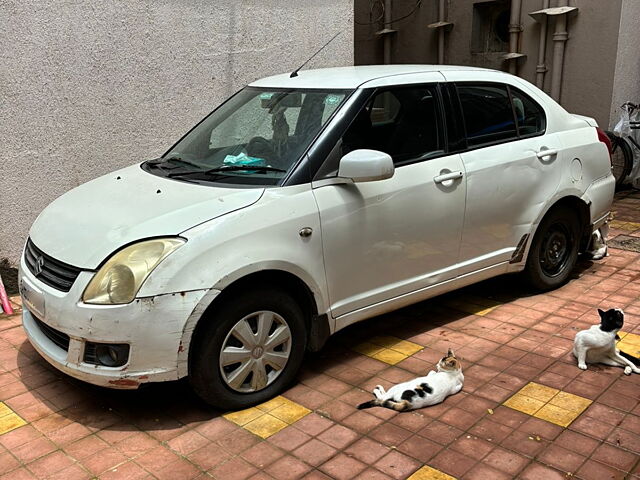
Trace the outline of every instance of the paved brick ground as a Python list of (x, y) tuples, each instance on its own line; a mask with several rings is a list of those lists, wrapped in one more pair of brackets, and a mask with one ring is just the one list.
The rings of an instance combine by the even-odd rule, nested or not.
[[(554, 292), (531, 296), (510, 277), (499, 278), (362, 323), (334, 336), (322, 353), (308, 356), (298, 383), (273, 402), (248, 411), (226, 414), (210, 409), (197, 400), (184, 382), (152, 386), (136, 392), (110, 391), (77, 382), (48, 367), (26, 340), (18, 317), (0, 316), (0, 479), (45, 478), (139, 478), (184, 479), (210, 476), (227, 480), (250, 478), (337, 478), (492, 479), (513, 478), (532, 479), (579, 478), (596, 480), (640, 477), (640, 375), (624, 376), (619, 368), (591, 366), (586, 372), (578, 370), (570, 351), (575, 332), (597, 322), (596, 307), (621, 307), (626, 311), (625, 349), (640, 350), (640, 253), (610, 249), (611, 256), (599, 262), (581, 262), (571, 283)], [(369, 398), (374, 384), (389, 385), (429, 371), (449, 346), (462, 358), (466, 380), (463, 391), (435, 407), (402, 414), (383, 409), (355, 410), (355, 405)], [(640, 236), (640, 193), (618, 194), (610, 237), (622, 235)]]

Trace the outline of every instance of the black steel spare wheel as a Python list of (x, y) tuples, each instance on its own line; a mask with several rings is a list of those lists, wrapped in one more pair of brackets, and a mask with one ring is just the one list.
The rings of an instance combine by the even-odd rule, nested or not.
[(578, 212), (562, 205), (553, 209), (544, 217), (535, 234), (528, 257), (525, 273), (530, 284), (536, 289), (547, 290), (559, 287), (567, 281), (576, 263), (578, 252), (580, 233), (580, 224), (578, 218)]
[(262, 402), (281, 392), (293, 379), (301, 363), (305, 351), (306, 333), (304, 315), (300, 307), (290, 295), (277, 290), (263, 289), (229, 296), (206, 317), (201, 320), (207, 322), (197, 333), (190, 362), (190, 381), (196, 393), (208, 403), (214, 406), (227, 409), (240, 409)]
[(570, 249), (572, 242), (572, 235), (567, 226), (566, 222), (556, 222), (548, 228), (542, 241), (541, 250), (539, 257), (540, 267), (545, 274), (550, 277), (554, 277), (562, 273), (570, 257)]

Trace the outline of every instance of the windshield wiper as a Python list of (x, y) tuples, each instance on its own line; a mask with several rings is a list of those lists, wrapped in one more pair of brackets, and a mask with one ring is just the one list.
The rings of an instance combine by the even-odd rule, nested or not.
[(169, 163), (200, 168), (201, 168), (201, 165), (199, 165), (190, 161), (184, 159), (180, 157), (172, 157), (170, 158), (164, 159), (164, 163)]
[[(146, 164), (150, 166), (158, 168), (163, 170), (168, 169), (164, 166), (170, 164), (181, 166), (188, 166), (192, 167), (201, 168), (202, 166), (192, 162), (184, 159), (180, 157), (173, 157), (169, 158), (159, 158), (147, 161)], [(173, 168), (170, 169), (173, 170)]]
[(182, 172), (174, 172), (167, 174), (167, 177), (176, 177), (188, 175), (195, 175), (199, 174), (206, 175), (214, 174), (222, 172), (241, 171), (275, 172), (286, 172), (286, 170), (274, 167), (253, 165), (225, 165), (217, 167), (205, 170)]

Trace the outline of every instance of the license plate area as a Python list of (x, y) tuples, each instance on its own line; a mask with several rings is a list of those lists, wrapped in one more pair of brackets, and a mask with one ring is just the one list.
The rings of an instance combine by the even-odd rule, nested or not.
[(42, 320), (45, 318), (46, 309), (45, 308), (45, 301), (43, 293), (34, 286), (30, 285), (23, 277), (20, 283), (20, 292), (23, 303), (27, 309), (33, 313), (37, 317)]

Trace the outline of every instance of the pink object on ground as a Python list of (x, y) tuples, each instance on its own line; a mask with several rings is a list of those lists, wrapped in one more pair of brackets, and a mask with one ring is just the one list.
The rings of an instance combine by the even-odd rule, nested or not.
[(0, 303), (5, 313), (9, 315), (13, 314), (13, 310), (9, 301), (4, 285), (2, 281), (2, 277), (0, 275)]

